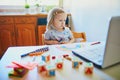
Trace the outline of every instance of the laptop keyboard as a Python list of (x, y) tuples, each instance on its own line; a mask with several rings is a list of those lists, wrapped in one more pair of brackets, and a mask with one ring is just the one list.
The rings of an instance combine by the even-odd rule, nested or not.
[(87, 47), (78, 51), (79, 50), (75, 51), (77, 50), (73, 51), (75, 52), (79, 55), (95, 63), (97, 63), (101, 65), (103, 61), (104, 51), (104, 45), (93, 45), (88, 47)]

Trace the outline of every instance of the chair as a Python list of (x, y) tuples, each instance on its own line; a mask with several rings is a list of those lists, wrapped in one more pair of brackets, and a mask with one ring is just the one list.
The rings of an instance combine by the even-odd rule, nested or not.
[(46, 30), (46, 26), (45, 25), (41, 25), (39, 26), (38, 27), (38, 44), (40, 45), (44, 45), (44, 38), (43, 34), (44, 34)]
[(86, 36), (85, 32), (76, 32), (72, 31), (73, 35), (75, 39), (75, 42), (86, 42)]
[(45, 45), (44, 40), (44, 34), (42, 34), (42, 45)]

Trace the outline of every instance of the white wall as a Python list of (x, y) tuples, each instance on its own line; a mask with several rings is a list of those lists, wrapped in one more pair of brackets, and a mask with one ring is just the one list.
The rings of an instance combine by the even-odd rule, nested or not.
[(71, 0), (71, 10), (72, 18), (74, 29), (74, 31), (81, 32), (83, 31), (86, 32), (87, 38), (88, 41), (105, 40), (109, 25), (109, 22), (112, 16), (120, 16), (120, 0)]

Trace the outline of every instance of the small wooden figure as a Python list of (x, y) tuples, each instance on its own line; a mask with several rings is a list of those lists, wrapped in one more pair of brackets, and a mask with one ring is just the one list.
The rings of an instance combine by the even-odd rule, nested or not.
[(46, 68), (47, 72), (47, 76), (51, 77), (54, 76), (55, 76), (55, 69), (56, 69), (55, 65), (47, 65)]
[(49, 62), (50, 60), (50, 54), (46, 54), (42, 55), (42, 61)]
[(68, 54), (64, 54), (63, 57), (65, 58), (69, 56)]
[(93, 67), (94, 69), (93, 63), (89, 62), (90, 63), (86, 63), (84, 69), (85, 74), (92, 74), (93, 72)]
[(46, 67), (44, 66), (46, 66), (45, 62), (40, 62), (37, 66), (37, 71), (40, 72), (46, 71)]
[(56, 58), (56, 56), (52, 56), (52, 60), (55, 60)]
[(67, 55), (63, 55), (64, 58), (70, 61), (72, 60), (72, 57), (66, 54)]
[(62, 69), (63, 67), (63, 59), (57, 59), (56, 62), (56, 68), (58, 69)]

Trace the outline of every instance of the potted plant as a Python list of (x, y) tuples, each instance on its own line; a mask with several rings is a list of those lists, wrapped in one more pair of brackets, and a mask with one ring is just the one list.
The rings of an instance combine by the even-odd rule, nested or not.
[(35, 4), (37, 13), (40, 13), (41, 9), (41, 8), (40, 4), (37, 3)]
[(25, 7), (26, 11), (26, 13), (30, 13), (29, 12), (30, 5), (26, 3), (24, 7)]
[(29, 7), (30, 9), (30, 5), (29, 4), (25, 4), (25, 6), (24, 7), (28, 9)]
[(40, 6), (38, 3), (34, 5), (37, 7), (41, 7)]

